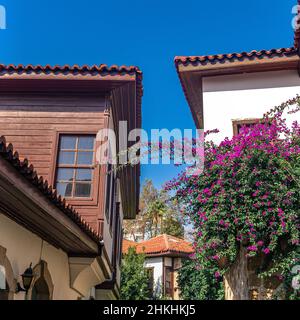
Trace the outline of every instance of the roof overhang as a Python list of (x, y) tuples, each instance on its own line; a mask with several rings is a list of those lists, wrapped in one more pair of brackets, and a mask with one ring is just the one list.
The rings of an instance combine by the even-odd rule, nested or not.
[(203, 112), (203, 102), (202, 79), (208, 77), (230, 75), (248, 73), (274, 71), (291, 70), (295, 70), (299, 72), (300, 61), (298, 51), (294, 48), (281, 49), (266, 51), (253, 51), (249, 53), (230, 54), (207, 56), (197, 56), (175, 57), (175, 63), (178, 75), (184, 92), (192, 113), (195, 124), (200, 129), (204, 129)]
[(63, 214), (59, 208), (46, 199), (39, 189), (34, 186), (21, 175), (11, 164), (0, 156), (0, 204), (1, 212), (9, 218), (49, 243), (55, 247), (63, 250), (70, 256), (84, 256), (95, 257), (101, 255), (101, 244), (87, 234), (74, 222), (67, 216)]

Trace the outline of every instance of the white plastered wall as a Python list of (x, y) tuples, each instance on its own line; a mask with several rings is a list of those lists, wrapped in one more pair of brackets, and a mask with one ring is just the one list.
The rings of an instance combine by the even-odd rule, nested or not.
[(162, 293), (163, 272), (163, 257), (147, 257), (145, 261), (145, 268), (153, 268), (154, 270), (154, 295), (156, 296), (160, 296)]
[[(221, 133), (209, 135), (211, 139), (218, 143), (226, 137), (232, 138), (233, 133), (232, 120), (248, 119), (255, 118), (262, 118), (264, 113), (268, 111), (273, 107), (278, 105), (300, 94), (300, 79), (297, 70), (251, 73), (236, 75), (209, 77), (203, 78), (203, 97), (204, 129), (206, 130), (219, 129)], [(300, 120), (299, 113), (294, 115), (290, 118)]]

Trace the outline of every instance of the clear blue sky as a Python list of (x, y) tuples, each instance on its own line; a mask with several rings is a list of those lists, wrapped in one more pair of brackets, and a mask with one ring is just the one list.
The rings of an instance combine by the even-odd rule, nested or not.
[[(173, 60), (175, 55), (196, 55), (224, 53), (293, 46), (293, 30), (291, 26), (292, 14), (292, 6), (296, 4), (296, 0), (263, 0), (242, 1), (238, 0), (224, 1), (192, 0), (188, 1), (168, 0), (82, 0), (0, 0), (0, 5), (5, 5), (7, 12), (7, 31), (0, 30), (0, 62), (18, 64), (101, 64), (138, 65), (144, 74), (143, 127), (148, 130), (152, 128), (194, 128), (194, 124), (176, 74)], [(142, 179), (152, 178), (157, 186), (174, 176), (179, 171), (172, 166), (148, 166), (142, 168)]]

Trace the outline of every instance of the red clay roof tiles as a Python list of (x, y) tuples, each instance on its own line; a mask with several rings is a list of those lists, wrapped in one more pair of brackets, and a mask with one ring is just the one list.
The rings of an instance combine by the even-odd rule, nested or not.
[(293, 48), (285, 48), (266, 50), (255, 51), (238, 53), (222, 54), (202, 56), (175, 56), (175, 63), (177, 67), (181, 63), (185, 66), (190, 64), (195, 65), (199, 65), (199, 64), (203, 65), (230, 62), (249, 60), (262, 59), (266, 58), (270, 59), (276, 57), (288, 57), (292, 56), (297, 55), (297, 49)]
[(97, 73), (105, 75), (106, 74), (134, 74), (134, 73), (138, 74), (142, 74), (139, 68), (135, 66), (121, 66), (113, 65), (109, 67), (105, 64), (89, 66), (87, 65), (80, 66), (76, 65), (71, 66), (69, 65), (58, 66), (58, 65), (54, 66), (46, 65), (47, 66), (35, 65), (37, 66), (31, 65), (15, 65), (11, 64), (7, 65), (0, 64), (0, 74), (7, 73), (29, 73), (33, 72), (36, 73), (42, 73), (46, 74), (51, 73), (74, 74)]
[(194, 251), (192, 245), (187, 241), (171, 236), (164, 234), (148, 240), (138, 243), (123, 239), (123, 254), (127, 253), (130, 247), (135, 247), (137, 253), (144, 253), (147, 255), (155, 255), (180, 254), (192, 254)]

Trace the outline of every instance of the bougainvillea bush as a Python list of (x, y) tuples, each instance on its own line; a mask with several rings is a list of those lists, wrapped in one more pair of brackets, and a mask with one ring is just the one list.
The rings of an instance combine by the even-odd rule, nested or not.
[(175, 191), (176, 197), (189, 216), (196, 230), (195, 239), (196, 259), (199, 269), (213, 270), (213, 276), (221, 282), (223, 276), (230, 266), (236, 259), (238, 251), (241, 245), (247, 248), (247, 257), (253, 257), (261, 253), (272, 262), (267, 269), (260, 270), (261, 276), (266, 277), (275, 274), (287, 279), (292, 267), (297, 264), (300, 234), (300, 169), (300, 125), (295, 121), (291, 127), (287, 126), (283, 115), (288, 109), (290, 113), (295, 113), (299, 108), (299, 97), (275, 108), (265, 115), (261, 122), (251, 127), (243, 127), (238, 135), (230, 139), (226, 139), (218, 145), (208, 141), (205, 142), (205, 168), (203, 173), (198, 176), (189, 176), (184, 173), (174, 180), (167, 184), (166, 189)]

